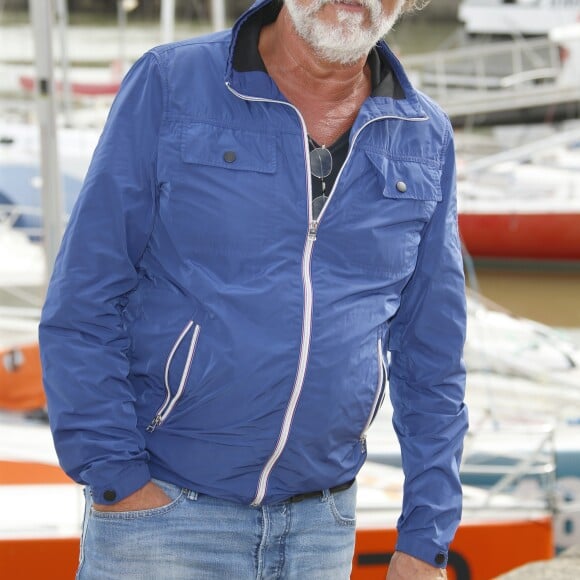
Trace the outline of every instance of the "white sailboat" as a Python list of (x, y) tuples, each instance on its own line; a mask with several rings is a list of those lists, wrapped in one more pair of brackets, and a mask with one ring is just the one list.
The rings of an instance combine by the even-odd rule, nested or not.
[(533, 120), (572, 118), (577, 114), (577, 106), (580, 96), (580, 24), (575, 17), (560, 27), (551, 27), (546, 35), (540, 38), (518, 38), (503, 40), (469, 42), (455, 48), (433, 51), (429, 53), (403, 57), (403, 61), (415, 84), (436, 100), (448, 114), (455, 125), (465, 125), (468, 120), (476, 124), (516, 122), (521, 119), (528, 123)]
[(462, 0), (459, 5), (458, 12), (458, 19), (464, 23), (466, 31), (471, 34), (498, 35), (529, 35), (546, 36), (553, 27), (574, 23), (580, 19), (580, 0)]
[(463, 241), (470, 254), (477, 258), (523, 259), (534, 260), (567, 260), (571, 263), (580, 261), (580, 128), (572, 127), (510, 149), (460, 165), (458, 183), (459, 224)]
[(44, 283), (46, 277), (45, 272), (46, 268), (43, 249), (40, 245), (32, 242), (25, 233), (12, 227), (9, 222), (0, 220), (0, 288), (21, 287), (41, 287)]
[(545, 394), (546, 398), (553, 397), (556, 389), (569, 397), (570, 402), (576, 402), (580, 409), (580, 347), (562, 332), (530, 319), (515, 316), (481, 296), (471, 292), (468, 298), (468, 314), (467, 337), (464, 354), (467, 368), (470, 373), (489, 373), (510, 377), (517, 377), (534, 381), (541, 385), (547, 383), (555, 385), (553, 389)]

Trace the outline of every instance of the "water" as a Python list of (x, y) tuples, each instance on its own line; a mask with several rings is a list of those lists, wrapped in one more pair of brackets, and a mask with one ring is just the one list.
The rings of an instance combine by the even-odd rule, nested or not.
[(563, 272), (541, 271), (524, 271), (517, 264), (511, 268), (507, 262), (502, 268), (476, 267), (478, 284), (482, 293), (491, 300), (501, 305), (517, 315), (536, 320), (545, 324), (568, 329), (580, 338), (580, 272), (576, 271)]
[(403, 59), (405, 55), (424, 53), (452, 46), (461, 34), (460, 24), (456, 21), (444, 21), (440, 20), (432, 21), (427, 18), (406, 17), (399, 21), (386, 37), (388, 43)]

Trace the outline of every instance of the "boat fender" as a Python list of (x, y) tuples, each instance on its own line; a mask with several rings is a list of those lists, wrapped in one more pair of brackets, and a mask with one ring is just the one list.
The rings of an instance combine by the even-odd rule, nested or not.
[(17, 372), (21, 368), (24, 363), (25, 359), (24, 355), (22, 351), (18, 349), (12, 349), (5, 353), (2, 360), (4, 368), (8, 372)]

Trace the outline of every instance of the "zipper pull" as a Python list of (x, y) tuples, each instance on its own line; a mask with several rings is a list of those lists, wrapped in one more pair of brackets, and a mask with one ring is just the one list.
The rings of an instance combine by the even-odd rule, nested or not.
[(156, 415), (154, 419), (151, 422), (146, 429), (147, 432), (151, 433), (161, 424), (162, 420), (161, 415)]
[(317, 230), (319, 225), (319, 221), (313, 221), (311, 222), (310, 223), (308, 232), (308, 236), (312, 241), (316, 240)]

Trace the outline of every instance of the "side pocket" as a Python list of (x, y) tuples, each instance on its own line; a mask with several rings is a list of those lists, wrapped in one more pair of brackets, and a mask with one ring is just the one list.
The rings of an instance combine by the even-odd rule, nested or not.
[(162, 506), (148, 509), (125, 511), (102, 511), (96, 510), (91, 506), (90, 515), (93, 519), (104, 521), (131, 520), (135, 520), (143, 518), (149, 518), (157, 516), (162, 516), (170, 512), (184, 501), (186, 497), (186, 491), (182, 488), (154, 480), (160, 486), (170, 499), (169, 503)]
[(368, 417), (360, 436), (360, 440), (363, 452), (366, 452), (366, 439), (367, 433), (384, 401), (386, 386), (386, 373), (382, 350), (382, 339), (379, 337), (377, 344), (377, 383), (373, 403)]
[(349, 489), (335, 494), (330, 494), (328, 501), (328, 505), (337, 524), (346, 527), (354, 527), (356, 524), (356, 506), (357, 484), (356, 480)]
[[(167, 359), (166, 363), (164, 376), (166, 395), (164, 402), (158, 410), (155, 416), (147, 428), (147, 431), (152, 432), (166, 421), (181, 397), (185, 389), (193, 361), (201, 327), (192, 321), (189, 321), (175, 342)], [(179, 384), (174, 395), (172, 392), (169, 377), (171, 366), (176, 353), (179, 348), (182, 344), (187, 342), (189, 335), (189, 341), (187, 355), (185, 363), (181, 373)]]
[(78, 580), (81, 574), (84, 562), (86, 537), (87, 531), (88, 522), (90, 514), (91, 503), (90, 494), (89, 488), (85, 486), (83, 490), (85, 501), (84, 513), (81, 536), (80, 540), (79, 561), (77, 573), (75, 577)]

